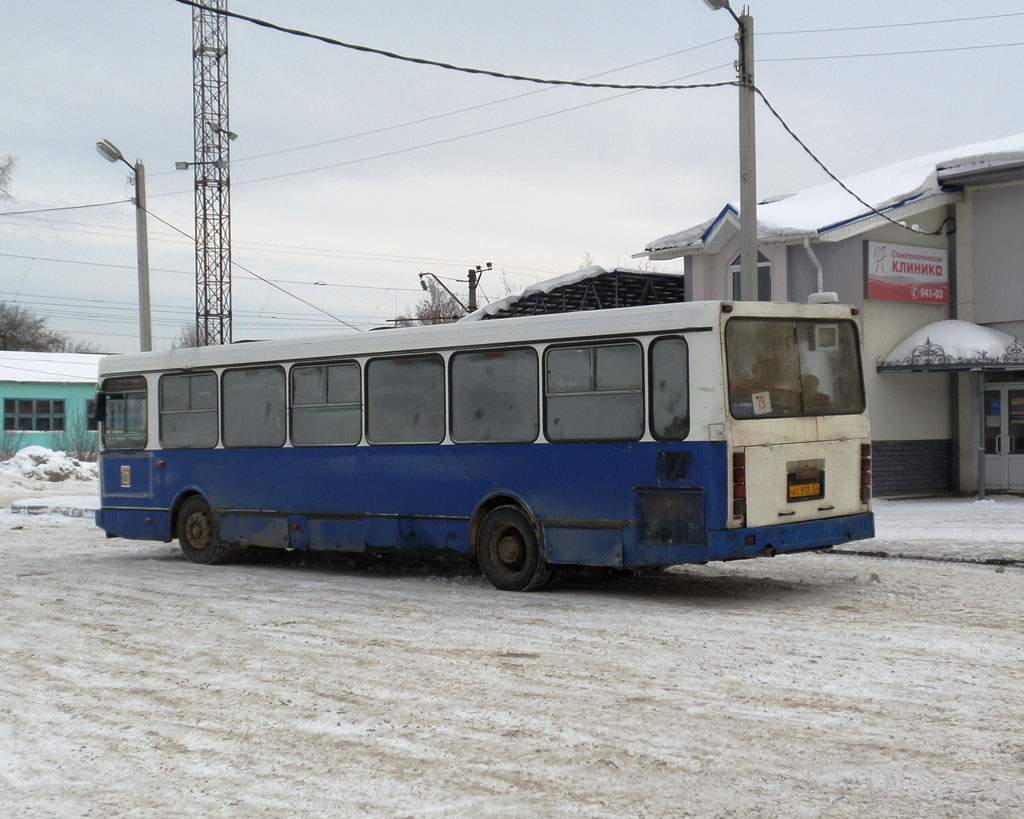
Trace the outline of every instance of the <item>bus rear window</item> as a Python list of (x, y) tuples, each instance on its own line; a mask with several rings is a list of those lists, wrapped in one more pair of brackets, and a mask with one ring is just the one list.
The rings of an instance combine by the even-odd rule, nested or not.
[(764, 417), (781, 417), (861, 413), (865, 407), (860, 364), (860, 353), (854, 324), (848, 321), (754, 319), (734, 318), (726, 326), (726, 352), (728, 369), (730, 409), (735, 418)]

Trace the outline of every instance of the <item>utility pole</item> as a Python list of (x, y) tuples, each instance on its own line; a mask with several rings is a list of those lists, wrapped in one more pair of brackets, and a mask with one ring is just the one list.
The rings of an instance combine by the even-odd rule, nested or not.
[(738, 18), (739, 28), (737, 35), (739, 46), (739, 136), (741, 200), (740, 205), (741, 227), (741, 300), (758, 300), (758, 264), (757, 231), (755, 111), (754, 74), (754, 33), (752, 16), (745, 10)]
[(754, 64), (754, 35), (753, 18), (745, 7), (742, 14), (737, 15), (727, 0), (704, 0), (705, 4), (714, 11), (724, 8), (733, 16), (738, 26), (736, 37), (740, 53), (736, 62), (739, 90), (739, 153), (740, 175), (740, 211), (741, 233), (740, 238), (741, 292), (733, 295), (734, 299), (747, 300), (756, 300), (758, 296), (757, 267), (758, 254), (757, 247), (755, 107)]
[(148, 239), (145, 193), (145, 171), (143, 163), (139, 160), (133, 165), (126, 160), (120, 150), (109, 140), (104, 139), (96, 143), (97, 152), (109, 162), (121, 162), (131, 169), (134, 175), (132, 181), (135, 187), (136, 228), (140, 335), (140, 351), (145, 352), (152, 351), (152, 339), (150, 301)]
[(492, 262), (486, 262), (484, 266), (478, 265), (468, 270), (468, 290), (469, 294), (468, 303), (468, 312), (474, 312), (477, 308), (477, 300), (476, 293), (482, 273), (492, 269)]
[(134, 171), (136, 194), (136, 223), (138, 279), (140, 310), (140, 347), (143, 352), (152, 351), (152, 337), (150, 303), (150, 285), (147, 216), (145, 193), (145, 169), (141, 160), (136, 160)]

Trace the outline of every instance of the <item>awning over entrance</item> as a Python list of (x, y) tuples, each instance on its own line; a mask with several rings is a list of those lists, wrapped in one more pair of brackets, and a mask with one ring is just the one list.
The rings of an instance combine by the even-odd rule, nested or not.
[[(986, 419), (993, 416), (985, 410), (986, 392), (986, 376), (994, 373), (1024, 369), (1024, 342), (1012, 335), (995, 329), (960, 320), (944, 320), (929, 324), (910, 334), (877, 363), (878, 372), (940, 372), (969, 371), (976, 390), (978, 498), (985, 498), (986, 458), (992, 442), (998, 445), (991, 451), (996, 455), (1005, 455), (1002, 439), (1009, 439), (1009, 435), (986, 436)], [(998, 418), (999, 424), (1005, 425), (1005, 420)]]
[(967, 370), (1024, 370), (1024, 342), (1014, 336), (999, 330), (960, 320), (944, 320), (929, 324), (913, 332), (891, 350), (889, 354), (877, 362), (877, 371), (882, 372), (916, 371), (921, 372)]

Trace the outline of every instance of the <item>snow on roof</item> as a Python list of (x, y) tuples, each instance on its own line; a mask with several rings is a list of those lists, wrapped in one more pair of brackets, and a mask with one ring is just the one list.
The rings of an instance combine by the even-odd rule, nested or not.
[(98, 364), (103, 355), (94, 354), (0, 351), (0, 382), (63, 383), (96, 383), (98, 374)]
[(916, 367), (930, 365), (944, 367), (973, 364), (1024, 364), (1024, 344), (1014, 336), (1003, 331), (961, 320), (942, 320), (923, 326), (909, 335), (878, 362), (879, 367)]
[[(1006, 164), (1024, 162), (1024, 132), (1008, 137), (928, 154), (844, 179), (844, 183), (862, 199), (881, 211), (946, 192), (942, 185), (943, 175), (996, 168)], [(758, 205), (758, 237), (767, 239), (791, 235), (798, 237), (823, 233), (868, 215), (870, 211), (833, 181), (794, 193), (768, 199)], [(645, 247), (647, 252), (700, 246), (718, 225), (729, 220), (738, 223), (739, 205), (729, 202), (715, 218), (701, 224), (655, 239)]]
[(653, 273), (634, 268), (618, 267), (605, 267), (598, 265), (593, 265), (528, 286), (490, 303), (459, 320), (461, 323), (481, 320), (488, 316), (494, 316), (511, 308), (516, 302), (534, 295), (549, 293), (557, 289), (591, 279), (606, 274), (619, 272), (641, 276), (647, 275), (666, 276), (684, 276), (682, 272), (663, 272)]

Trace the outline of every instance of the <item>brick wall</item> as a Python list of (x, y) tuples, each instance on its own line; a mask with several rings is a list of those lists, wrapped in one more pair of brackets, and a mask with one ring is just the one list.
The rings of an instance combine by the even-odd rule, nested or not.
[(872, 441), (872, 464), (873, 494), (880, 497), (896, 495), (945, 493), (952, 491), (950, 478), (952, 441), (946, 439), (930, 439), (932, 440)]

